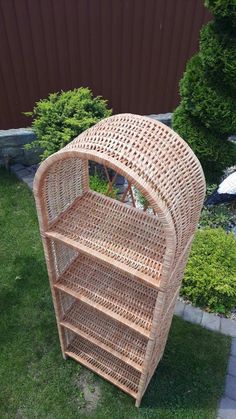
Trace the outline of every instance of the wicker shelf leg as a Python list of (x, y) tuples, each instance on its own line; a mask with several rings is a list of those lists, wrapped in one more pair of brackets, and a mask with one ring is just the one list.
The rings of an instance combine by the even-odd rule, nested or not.
[(136, 399), (135, 403), (135, 407), (139, 408), (140, 407), (141, 399), (142, 398), (137, 398), (139, 399)]
[(52, 295), (53, 302), (56, 318), (58, 331), (60, 342), (61, 349), (63, 358), (66, 360), (69, 357), (65, 354), (66, 348), (66, 339), (65, 332), (59, 323), (60, 319), (61, 318), (62, 318), (60, 309), (59, 298), (57, 292), (54, 288), (53, 283), (55, 282), (56, 278), (56, 274), (54, 265), (53, 261), (54, 259), (51, 250), (49, 239), (43, 237), (43, 244), (48, 272), (49, 277), (49, 281)]

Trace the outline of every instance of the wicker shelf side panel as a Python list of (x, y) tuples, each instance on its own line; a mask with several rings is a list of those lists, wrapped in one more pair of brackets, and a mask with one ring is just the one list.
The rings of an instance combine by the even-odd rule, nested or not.
[(145, 383), (142, 387), (143, 387), (141, 392), (142, 396), (145, 392), (148, 385), (163, 355), (168, 337), (173, 317), (174, 309), (179, 289), (178, 289), (174, 296), (168, 298), (165, 303), (167, 307), (168, 305), (168, 310), (160, 321), (159, 328), (158, 326), (158, 331), (153, 348), (152, 354), (148, 363), (148, 367), (146, 372), (146, 376)]
[[(77, 157), (71, 157), (67, 158), (62, 158), (50, 164), (50, 158), (43, 163), (46, 164), (48, 160), (48, 167), (46, 167), (45, 175), (41, 179), (40, 186), (34, 192), (38, 200), (43, 206), (40, 212), (43, 212), (39, 216), (43, 215), (47, 224), (46, 228), (55, 221), (59, 215), (67, 209), (74, 201), (78, 197), (82, 195), (85, 189), (88, 189), (88, 162)], [(37, 182), (37, 172), (36, 176), (35, 185)]]
[(79, 252), (72, 248), (60, 242), (50, 239), (48, 239), (48, 245), (50, 248), (50, 253), (52, 257), (52, 261), (54, 268), (54, 281), (57, 281), (59, 277), (61, 277), (63, 273), (67, 270), (76, 259), (79, 255)]

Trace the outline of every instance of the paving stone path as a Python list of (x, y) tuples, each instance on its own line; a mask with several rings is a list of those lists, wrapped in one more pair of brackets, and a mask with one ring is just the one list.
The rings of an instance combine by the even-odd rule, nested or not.
[[(236, 419), (236, 321), (220, 317), (210, 313), (207, 313), (202, 310), (182, 301), (178, 300), (175, 309), (175, 314), (183, 319), (192, 323), (198, 324), (207, 329), (220, 332), (224, 334), (232, 337), (232, 343), (226, 378), (224, 395), (220, 402), (217, 417), (217, 419)], [(15, 174), (17, 178), (27, 184), (32, 191), (34, 178), (38, 165), (35, 165), (28, 167), (21, 164), (15, 164), (10, 167), (11, 172)]]
[(225, 392), (223, 397), (220, 402), (218, 413), (218, 419), (236, 419), (236, 338), (233, 338), (232, 341), (230, 358), (229, 359), (227, 372), (225, 384)]

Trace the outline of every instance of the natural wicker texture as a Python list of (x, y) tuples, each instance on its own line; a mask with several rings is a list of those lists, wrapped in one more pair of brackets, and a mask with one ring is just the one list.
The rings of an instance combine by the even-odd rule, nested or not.
[[(133, 396), (138, 406), (164, 350), (183, 274), (205, 194), (205, 182), (200, 164), (188, 145), (171, 129), (156, 121), (136, 115), (122, 114), (105, 119), (79, 136), (63, 149), (43, 162), (36, 175), (34, 189), (42, 238), (48, 269), (63, 356), (70, 356), (90, 368)], [(126, 177), (131, 192), (131, 183), (143, 194), (153, 210), (153, 215), (90, 191), (89, 187), (88, 160), (100, 163)]]
[(79, 299), (96, 308), (100, 311), (106, 313), (115, 319), (137, 331), (145, 336), (149, 336), (151, 328), (153, 312), (157, 296), (157, 290), (146, 286), (134, 278), (128, 276), (123, 274), (112, 267), (96, 261), (91, 261), (91, 258), (81, 255), (74, 261), (58, 280), (55, 284), (55, 288), (59, 289)]
[[(94, 192), (87, 192), (82, 196), (77, 198), (67, 211), (63, 213), (51, 227), (47, 233), (47, 237), (57, 238), (81, 251), (94, 255), (98, 252), (98, 257), (107, 261), (125, 271), (135, 275), (158, 286), (161, 270), (165, 246), (164, 236), (162, 227), (156, 216), (150, 215), (131, 207), (126, 206), (116, 200), (106, 197)], [(104, 217), (104, 207), (110, 216)]]
[(118, 323), (106, 315), (101, 313), (97, 317), (97, 311), (90, 306), (79, 301), (74, 298), (63, 293), (60, 297), (63, 311), (64, 314), (61, 323), (63, 326), (96, 344), (115, 355), (129, 364), (139, 371), (141, 371), (146, 351), (147, 339), (139, 334)]
[(72, 338), (66, 350), (66, 354), (77, 360), (81, 363), (113, 383), (114, 383), (123, 390), (135, 397), (137, 396), (140, 377), (140, 373), (116, 357), (112, 354), (93, 344), (84, 338), (74, 335), (74, 340), (72, 333)]

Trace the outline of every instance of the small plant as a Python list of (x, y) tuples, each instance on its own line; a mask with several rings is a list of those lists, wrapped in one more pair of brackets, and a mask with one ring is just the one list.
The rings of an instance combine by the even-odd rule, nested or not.
[(27, 112), (26, 115), (33, 118), (32, 126), (38, 139), (25, 147), (28, 149), (35, 148), (44, 151), (41, 156), (42, 160), (46, 158), (50, 155), (59, 150), (81, 133), (102, 119), (111, 115), (111, 111), (107, 107), (107, 102), (100, 97), (93, 97), (91, 90), (87, 88), (81, 88), (68, 91), (50, 94), (48, 98), (41, 100), (37, 102), (32, 112)]
[[(203, 207), (200, 218), (199, 223), (199, 228), (208, 228), (206, 227), (214, 228), (221, 227), (226, 230), (229, 230), (235, 226), (236, 226), (236, 213), (232, 209), (231, 204), (222, 204), (220, 205), (207, 207)], [(207, 187), (206, 196), (208, 197), (216, 190), (217, 186), (216, 184), (208, 184)]]
[(210, 311), (227, 314), (235, 307), (236, 297), (236, 241), (235, 236), (231, 233), (227, 234), (224, 230), (220, 228), (214, 229), (206, 229), (198, 231), (194, 240), (189, 260), (187, 264), (181, 289), (181, 295), (185, 297), (195, 305), (206, 308)]
[(91, 189), (97, 192), (115, 199), (117, 198), (118, 191), (119, 190), (113, 187), (111, 191), (109, 190), (108, 185), (109, 187), (108, 181), (104, 179), (100, 176), (97, 174), (93, 174), (95, 175), (90, 175), (90, 179), (89, 177), (90, 183), (90, 189)]
[(236, 214), (230, 209), (230, 205), (226, 205), (222, 204), (222, 205), (215, 206), (211, 208), (207, 208), (205, 207), (203, 208), (199, 222), (199, 226), (200, 228), (204, 228), (208, 227), (213, 228), (221, 227), (226, 230), (230, 229), (236, 225)]

